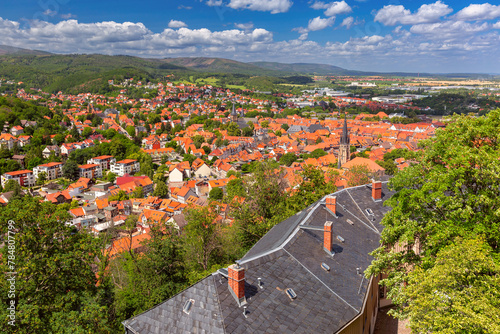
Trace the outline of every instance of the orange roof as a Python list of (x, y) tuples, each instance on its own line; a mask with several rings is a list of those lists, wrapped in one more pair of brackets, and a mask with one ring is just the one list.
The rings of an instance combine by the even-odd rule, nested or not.
[(79, 168), (84, 169), (88, 169), (93, 168), (99, 166), (98, 164), (87, 164), (83, 165), (80, 165)]
[(128, 251), (130, 249), (134, 250), (142, 246), (141, 242), (148, 240), (152, 237), (147, 233), (134, 236), (131, 238), (126, 237), (115, 240), (112, 245), (107, 251), (108, 255), (112, 257), (123, 252)]
[(16, 171), (4, 173), (11, 176), (15, 176), (23, 174), (32, 173), (32, 171), (30, 170), (19, 170), (21, 171)]

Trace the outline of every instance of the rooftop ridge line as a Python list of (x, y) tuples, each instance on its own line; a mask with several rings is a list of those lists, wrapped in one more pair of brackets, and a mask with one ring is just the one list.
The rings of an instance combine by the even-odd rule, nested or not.
[(367, 220), (370, 225), (376, 230), (379, 235), (380, 233), (376, 227), (372, 224), (370, 220), (361, 209), (348, 190), (347, 191), (351, 199), (358, 209), (363, 215)]
[(283, 249), (284, 251), (298, 263), (316, 279), (331, 292), (342, 301), (353, 309), (358, 315), (359, 311), (345, 300), (336, 293), (327, 285), (315, 275), (304, 265), (299, 261), (290, 253), (285, 249)]
[(220, 320), (221, 326), (223, 330), (223, 333), (226, 333), (225, 323), (223, 313), (221, 307), (220, 298), (219, 300), (219, 295), (217, 292), (217, 287), (214, 274), (210, 275), (212, 278), (212, 283), (215, 290), (215, 294), (217, 302), (217, 307), (219, 311), (220, 316)]

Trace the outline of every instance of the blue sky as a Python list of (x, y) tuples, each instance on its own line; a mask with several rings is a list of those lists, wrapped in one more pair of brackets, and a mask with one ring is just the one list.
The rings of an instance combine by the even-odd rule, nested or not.
[(241, 0), (134, 1), (56, 0), (17, 0), (2, 8), (0, 15), (0, 44), (44, 50), (59, 53), (82, 53), (125, 54), (147, 57), (208, 56), (222, 57), (244, 61), (310, 62), (330, 64), (350, 69), (376, 71), (500, 73), (499, 53), (500, 49), (500, 5), (483, 2), (473, 3), (462, 1), (407, 1), (401, 0), (375, 1), (343, 0), (339, 1)]

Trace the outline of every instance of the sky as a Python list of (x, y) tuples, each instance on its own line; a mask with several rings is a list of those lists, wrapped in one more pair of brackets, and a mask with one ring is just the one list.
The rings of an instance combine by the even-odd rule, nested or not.
[(353, 70), (393, 72), (397, 71), (439, 73), (500, 73), (500, 5), (483, 2), (472, 3), (464, 1), (368, 0), (317, 1), (279, 0), (196, 0), (174, 1), (130, 0), (112, 1), (99, 0), (16, 0), (0, 7), (0, 44), (59, 53), (93, 53), (115, 55), (128, 55), (152, 58), (191, 56), (220, 57), (246, 62), (261, 61), (316, 63), (330, 64)]

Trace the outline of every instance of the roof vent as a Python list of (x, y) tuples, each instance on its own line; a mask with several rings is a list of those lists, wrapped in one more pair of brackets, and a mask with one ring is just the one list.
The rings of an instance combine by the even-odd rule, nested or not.
[(190, 299), (186, 301), (184, 305), (183, 310), (184, 313), (189, 314), (192, 307), (195, 301), (192, 299)]
[(289, 288), (287, 290), (286, 288), (286, 293), (291, 300), (295, 299), (297, 296), (295, 292), (294, 293), (293, 289)]
[(347, 223), (351, 225), (354, 225), (353, 221), (349, 219), (347, 219)]
[(346, 240), (339, 235), (337, 235), (337, 240), (338, 240), (342, 243), (346, 242), (344, 241)]
[(325, 263), (322, 263), (321, 266), (322, 269), (326, 271), (330, 271), (330, 267)]
[(367, 208), (366, 211), (368, 214), (369, 215), (374, 215), (373, 211), (371, 210), (373, 209)]

